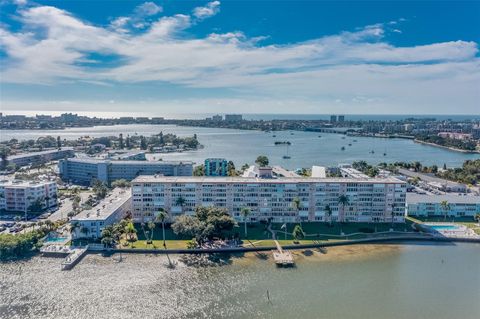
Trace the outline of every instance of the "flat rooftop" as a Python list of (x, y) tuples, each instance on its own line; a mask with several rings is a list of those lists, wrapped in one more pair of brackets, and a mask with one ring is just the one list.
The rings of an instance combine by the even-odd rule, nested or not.
[(9, 180), (1, 180), (0, 182), (0, 186), (5, 187), (3, 186), (16, 187), (20, 187), (18, 188), (24, 187), (43, 186), (47, 184), (53, 184), (51, 183), (56, 183), (52, 181), (29, 181)]
[(121, 160), (103, 159), (99, 159), (84, 157), (78, 157), (74, 158), (65, 159), (69, 162), (84, 163), (94, 164), (107, 163), (117, 164), (134, 165), (193, 165), (193, 162), (189, 161), (159, 161), (137, 160)]
[(398, 170), (400, 174), (410, 177), (417, 177), (426, 182), (433, 183), (439, 183), (443, 185), (454, 186), (465, 186), (464, 184), (446, 180), (444, 179), (418, 172), (414, 172), (406, 169), (400, 168)]
[(373, 179), (369, 178), (368, 179), (346, 178), (310, 178), (306, 177), (295, 178), (291, 177), (287, 178), (267, 178), (245, 177), (215, 177), (193, 176), (170, 176), (140, 175), (131, 182), (135, 183), (148, 182), (152, 183), (156, 182), (161, 183), (263, 183), (267, 184), (276, 183), (280, 184), (287, 183), (358, 183), (377, 184), (381, 183), (402, 184), (406, 183), (393, 177)]
[(406, 201), (408, 204), (427, 203), (441, 203), (442, 201), (446, 201), (452, 204), (480, 204), (480, 196), (460, 195), (451, 194), (439, 195), (431, 195), (411, 193), (407, 193), (406, 197)]
[(60, 150), (56, 148), (56, 149), (42, 151), (25, 153), (14, 155), (8, 157), (8, 160), (10, 160), (27, 157), (34, 156), (38, 156), (50, 154), (55, 153), (59, 151), (73, 151), (74, 149), (70, 147), (64, 147), (60, 149)]
[(89, 210), (85, 210), (81, 212), (77, 215), (72, 218), (72, 221), (105, 220), (122, 206), (126, 202), (131, 199), (131, 192), (130, 188), (126, 189), (119, 188), (115, 188), (109, 195), (98, 204)]

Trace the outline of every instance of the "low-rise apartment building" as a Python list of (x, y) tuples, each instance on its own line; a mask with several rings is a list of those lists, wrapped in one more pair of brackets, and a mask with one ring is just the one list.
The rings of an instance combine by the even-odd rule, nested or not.
[[(133, 218), (139, 222), (153, 219), (157, 211), (162, 208), (169, 212), (172, 220), (182, 214), (192, 214), (197, 206), (215, 206), (224, 208), (239, 221), (243, 220), (241, 209), (245, 206), (251, 210), (250, 221), (270, 220), (276, 222), (319, 221), (378, 222), (398, 222), (404, 222), (405, 210), (406, 183), (394, 178), (380, 179), (324, 178), (272, 178), (238, 177), (182, 177), (138, 176), (132, 183), (132, 208)], [(291, 204), (295, 198), (299, 198), (301, 203), (299, 211)], [(339, 202), (342, 194), (348, 198), (348, 202), (344, 205)], [(331, 216), (328, 212), (330, 207)]]
[(101, 238), (102, 230), (107, 226), (118, 222), (131, 211), (131, 193), (130, 189), (115, 188), (110, 194), (92, 209), (82, 211), (77, 215), (73, 217), (70, 223), (73, 228), (73, 232), (72, 236), (76, 239), (81, 238), (87, 238), (96, 239)]
[(15, 166), (20, 167), (35, 164), (42, 164), (50, 161), (62, 159), (72, 157), (74, 156), (74, 148), (64, 147), (63, 148), (50, 150), (13, 155), (7, 158), (7, 162), (15, 164)]
[(98, 159), (84, 158), (72, 158), (59, 161), (59, 169), (62, 180), (83, 185), (90, 185), (93, 179), (97, 179), (109, 185), (114, 181), (120, 179), (132, 180), (140, 175), (153, 175), (158, 174), (166, 176), (191, 176), (193, 172), (193, 162), (141, 161), (132, 160), (126, 161), (114, 161)]
[(30, 212), (39, 212), (57, 205), (57, 184), (53, 182), (1, 181), (0, 184), (0, 211), (23, 212), (25, 213)]
[(228, 164), (226, 159), (222, 158), (209, 158), (205, 159), (204, 164), (205, 176), (227, 176), (228, 174)]
[[(445, 216), (464, 217), (474, 217), (476, 213), (480, 213), (480, 196), (458, 195), (447, 194), (445, 195), (427, 195), (411, 193), (407, 193), (407, 213), (409, 216), (428, 217), (441, 217)], [(442, 205), (442, 202), (446, 203), (448, 205)]]

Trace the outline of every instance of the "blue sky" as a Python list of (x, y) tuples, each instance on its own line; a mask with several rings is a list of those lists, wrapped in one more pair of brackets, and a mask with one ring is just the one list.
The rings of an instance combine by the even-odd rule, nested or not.
[(480, 114), (480, 62), (478, 48), (480, 41), (480, 1), (335, 1), (56, 1), (0, 0), (0, 94), (1, 110), (8, 113), (21, 111), (140, 112), (151, 114), (230, 112), (258, 113), (433, 114)]

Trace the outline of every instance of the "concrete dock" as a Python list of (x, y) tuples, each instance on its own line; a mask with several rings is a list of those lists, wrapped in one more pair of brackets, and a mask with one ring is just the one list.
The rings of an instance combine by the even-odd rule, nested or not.
[(290, 251), (284, 251), (281, 246), (277, 240), (274, 240), (277, 250), (273, 252), (273, 256), (274, 260), (278, 267), (279, 266), (293, 266), (294, 264), (294, 260), (292, 255)]
[(76, 248), (71, 249), (71, 253), (67, 256), (63, 262), (62, 261), (61, 268), (63, 270), (68, 270), (73, 268), (84, 256), (87, 252), (88, 248), (88, 244), (86, 247)]

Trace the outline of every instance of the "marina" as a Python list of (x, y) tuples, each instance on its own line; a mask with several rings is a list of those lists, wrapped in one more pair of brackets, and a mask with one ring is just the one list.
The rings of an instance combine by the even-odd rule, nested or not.
[[(419, 161), (425, 165), (435, 164), (439, 166), (445, 164), (449, 167), (460, 167), (465, 160), (471, 160), (480, 158), (480, 154), (471, 154), (455, 152), (445, 149), (416, 143), (411, 140), (393, 138), (389, 139), (370, 137), (346, 137), (341, 134), (324, 134), (322, 138), (318, 139), (318, 133), (299, 131), (292, 135), (287, 131), (275, 131), (276, 138), (259, 131), (216, 128), (209, 128), (167, 125), (152, 125), (134, 124), (130, 125), (98, 126), (89, 128), (68, 128), (64, 130), (4, 130), (0, 136), (0, 140), (5, 141), (13, 138), (22, 139), (36, 139), (45, 135), (59, 136), (63, 139), (71, 140), (84, 136), (97, 137), (113, 135), (140, 135), (149, 136), (160, 132), (176, 134), (181, 137), (197, 134), (200, 142), (204, 147), (194, 151), (188, 151), (164, 154), (146, 154), (149, 159), (169, 161), (192, 161), (196, 163), (202, 163), (206, 158), (227, 156), (239, 167), (246, 163), (251, 163), (257, 156), (262, 154), (268, 156), (272, 165), (279, 165), (288, 169), (295, 169), (301, 167), (309, 167), (313, 165), (334, 166), (342, 163), (363, 160), (373, 163), (403, 161), (407, 162)], [(273, 145), (275, 140), (287, 140), (291, 142), (288, 155), (290, 159), (284, 157), (287, 149)], [(341, 145), (346, 145), (354, 140), (358, 141), (346, 150), (341, 151)], [(383, 156), (384, 151), (388, 153), (388, 157)]]

